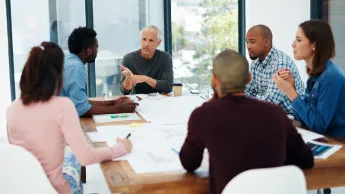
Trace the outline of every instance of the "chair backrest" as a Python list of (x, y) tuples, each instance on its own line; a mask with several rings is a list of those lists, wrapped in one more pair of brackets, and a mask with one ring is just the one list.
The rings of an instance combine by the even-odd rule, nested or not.
[(232, 179), (223, 190), (222, 194), (254, 194), (252, 193), (259, 194), (306, 194), (307, 192), (306, 183), (305, 178), (303, 173), (300, 169), (295, 166), (285, 166), (281, 167), (269, 168), (257, 169), (249, 170), (241, 173)]
[(37, 159), (30, 152), (25, 149), (18, 146), (8, 144), (7, 142), (0, 142), (0, 157), (1, 155), (0, 164), (0, 193), (13, 194), (23, 193), (30, 194), (37, 194), (41, 193), (48, 194), (57, 194), (56, 190), (54, 189), (45, 173), (43, 168)]

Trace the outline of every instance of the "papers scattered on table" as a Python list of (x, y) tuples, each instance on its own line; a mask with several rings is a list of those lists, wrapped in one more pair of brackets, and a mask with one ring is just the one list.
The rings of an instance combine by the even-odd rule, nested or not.
[(142, 100), (144, 99), (159, 100), (163, 98), (166, 98), (167, 96), (160, 94), (157, 91), (157, 93), (141, 94), (137, 94), (125, 95), (130, 98), (134, 101), (135, 99), (135, 101), (139, 99), (136, 97), (138, 97), (142, 99)]
[(187, 124), (177, 124), (173, 125), (164, 125), (164, 129), (168, 134), (168, 143), (170, 147), (178, 152), (180, 152), (182, 146), (184, 142), (187, 135)]
[[(116, 136), (124, 137), (129, 133), (131, 133), (130, 139), (133, 145), (132, 152), (121, 157), (113, 159), (112, 161), (127, 160), (135, 172), (139, 174), (142, 173), (169, 172), (167, 171), (183, 170), (179, 159), (178, 152), (179, 152), (187, 133), (186, 124), (166, 126), (149, 123), (136, 123), (129, 125), (105, 126), (97, 127), (98, 133), (105, 134), (100, 136), (97, 140), (107, 139), (106, 142), (110, 147), (116, 143)], [(91, 136), (94, 137), (92, 132)]]
[(152, 123), (159, 124), (167, 125), (176, 124), (183, 124), (187, 123), (191, 113), (196, 108), (202, 105), (206, 101), (198, 96), (181, 96), (179, 97), (167, 97), (159, 100), (155, 100), (145, 99), (140, 102), (140, 106), (137, 107), (136, 111), (148, 121)]
[(160, 149), (156, 149), (148, 151), (138, 152), (127, 159), (130, 165), (137, 174), (145, 173), (166, 172), (171, 171), (182, 170), (183, 168), (180, 162), (178, 154), (173, 151), (170, 149), (166, 149), (158, 148)]
[(305, 140), (303, 141), (307, 143), (307, 142), (321, 138), (325, 137), (324, 136), (320, 134), (316, 133), (313, 132), (308, 130), (303, 129), (296, 127), (298, 128), (296, 128), (298, 132), (302, 137), (302, 139)]
[(109, 114), (97, 115), (93, 115), (93, 119), (95, 123), (101, 123), (114, 122), (118, 121), (141, 120), (139, 116), (135, 113), (124, 113), (120, 114)]
[(156, 129), (160, 127), (152, 124), (146, 123), (133, 123), (129, 125), (120, 125), (100, 126), (96, 127), (96, 128), (98, 132), (89, 132), (87, 133), (89, 137), (92, 142), (110, 142), (112, 143), (107, 145), (111, 146), (115, 144), (116, 144), (116, 139), (117, 137), (121, 138), (125, 138), (130, 132), (131, 134), (131, 139), (132, 139), (137, 130), (140, 129), (140, 133), (139, 134), (147, 132), (148, 133), (155, 133), (154, 135), (157, 133), (164, 133), (165, 135), (165, 131), (162, 129)]
[[(130, 139), (133, 145), (132, 152), (121, 157), (113, 159), (112, 161), (127, 160), (135, 172), (139, 174), (144, 173), (166, 172), (170, 171), (183, 170), (178, 156), (187, 134), (187, 123), (192, 112), (196, 108), (202, 105), (206, 101), (197, 95), (193, 96), (167, 97), (157, 93), (143, 96), (136, 111), (141, 114), (149, 123), (133, 123), (129, 125), (103, 126), (97, 127), (97, 133), (88, 133), (89, 136), (92, 141), (105, 141), (110, 146), (116, 144), (116, 137), (124, 138), (131, 132)], [(111, 122), (116, 121), (109, 115), (99, 115), (94, 117), (95, 123), (104, 122)], [(126, 117), (127, 120), (133, 120), (135, 119)], [(131, 95), (130, 98), (135, 97), (139, 95)], [(140, 120), (136, 113), (137, 120)], [(205, 162), (208, 164), (208, 160)]]
[(333, 145), (321, 143), (313, 141), (309, 141), (311, 142), (307, 142), (307, 144), (311, 149), (313, 153), (314, 157), (314, 158), (325, 159), (327, 158), (339, 150), (342, 146), (343, 145)]

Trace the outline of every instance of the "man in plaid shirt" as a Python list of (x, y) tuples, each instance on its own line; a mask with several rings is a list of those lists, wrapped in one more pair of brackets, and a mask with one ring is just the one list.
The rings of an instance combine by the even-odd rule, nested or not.
[(278, 71), (283, 68), (288, 69), (291, 73), (295, 80), (295, 86), (297, 93), (303, 96), (304, 92), (304, 85), (301, 79), (297, 68), (293, 60), (286, 54), (272, 46), (272, 32), (267, 26), (263, 25), (256, 25), (249, 29), (247, 33), (246, 38), (247, 46), (250, 58), (253, 60), (250, 67), (250, 71), (253, 75), (252, 80), (246, 87), (245, 94), (249, 97), (255, 98), (259, 100), (270, 102), (278, 105), (288, 114), (293, 114), (293, 113), (289, 98), (277, 88), (272, 78)]

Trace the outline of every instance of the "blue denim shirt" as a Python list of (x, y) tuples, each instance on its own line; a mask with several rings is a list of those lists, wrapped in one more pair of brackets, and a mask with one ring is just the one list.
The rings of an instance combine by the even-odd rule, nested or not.
[(344, 72), (330, 61), (328, 61), (325, 70), (318, 76), (310, 77), (307, 82), (307, 87), (305, 93), (304, 99), (299, 96), (295, 98), (291, 104), (296, 118), (306, 125), (310, 129), (318, 133), (336, 137), (345, 137), (345, 76)]
[(79, 57), (74, 54), (70, 54), (65, 57), (64, 65), (63, 80), (63, 86), (61, 94), (61, 96), (65, 96), (70, 98), (73, 102), (75, 106), (79, 116), (81, 116), (85, 114), (91, 107), (91, 106), (88, 101), (88, 97), (86, 93), (86, 74), (85, 67), (83, 63), (79, 58)]

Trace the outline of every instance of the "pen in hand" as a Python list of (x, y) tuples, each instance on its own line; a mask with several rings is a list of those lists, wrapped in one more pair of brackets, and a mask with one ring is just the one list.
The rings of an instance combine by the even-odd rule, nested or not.
[(126, 137), (127, 140), (131, 135), (131, 133), (129, 133)]

